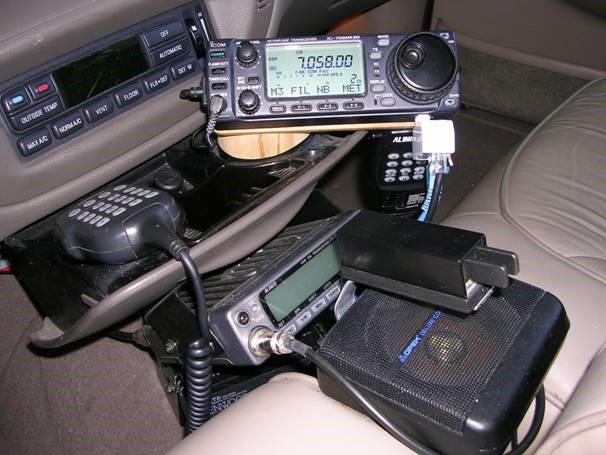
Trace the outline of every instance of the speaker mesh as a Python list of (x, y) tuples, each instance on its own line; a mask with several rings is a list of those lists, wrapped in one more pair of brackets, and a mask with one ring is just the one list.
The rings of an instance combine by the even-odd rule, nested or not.
[(372, 290), (366, 290), (352, 307), (333, 328), (322, 343), (319, 351), (353, 382), (380, 395), (412, 412), (460, 433), (474, 405), (523, 326), (544, 294), (542, 290), (512, 279), (512, 284), (499, 295), (490, 297), (477, 313), (462, 317)]

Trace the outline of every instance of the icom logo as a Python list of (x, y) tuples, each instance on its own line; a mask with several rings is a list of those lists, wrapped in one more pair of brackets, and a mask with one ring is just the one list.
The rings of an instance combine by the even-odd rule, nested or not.
[(208, 44), (210, 44), (210, 47), (215, 48), (222, 48), (226, 47), (226, 43), (222, 42), (212, 42), (212, 41)]

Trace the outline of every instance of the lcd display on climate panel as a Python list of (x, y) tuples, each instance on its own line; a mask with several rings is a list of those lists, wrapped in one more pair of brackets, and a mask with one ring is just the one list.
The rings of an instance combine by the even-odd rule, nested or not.
[(324, 42), (319, 43), (288, 44), (271, 45), (266, 47), (266, 65), (267, 97), (271, 99), (287, 98), (326, 97), (354, 95), (363, 95), (366, 91), (362, 42)]
[(55, 70), (52, 74), (67, 107), (75, 106), (115, 86), (147, 71), (149, 67), (137, 37), (131, 37), (101, 50), (91, 55)]

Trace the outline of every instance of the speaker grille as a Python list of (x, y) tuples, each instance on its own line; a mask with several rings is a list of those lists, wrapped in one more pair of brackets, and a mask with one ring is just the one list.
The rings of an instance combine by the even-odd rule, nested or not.
[(464, 317), (444, 312), (372, 290), (366, 290), (352, 307), (332, 329), (322, 343), (319, 351), (353, 382), (414, 413), (461, 434), (465, 422), (484, 389), (543, 295), (543, 290), (512, 280), (512, 284), (499, 295), (490, 297), (477, 313)]

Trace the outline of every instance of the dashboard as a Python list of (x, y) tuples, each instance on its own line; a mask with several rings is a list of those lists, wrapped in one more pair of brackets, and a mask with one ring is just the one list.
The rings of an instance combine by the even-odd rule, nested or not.
[[(24, 0), (3, 6), (3, 26), (0, 30), (0, 160), (0, 239), (6, 237), (52, 213), (150, 159), (192, 133), (204, 123), (205, 117), (196, 103), (189, 103), (179, 99), (180, 90), (199, 85), (204, 59), (197, 40), (235, 36), (256, 37), (295, 33), (292, 20), (305, 0), (210, 0), (193, 2), (181, 0), (56, 0), (41, 3), (34, 0)], [(380, 0), (369, 1), (350, 0), (334, 4), (319, 5), (314, 11), (319, 29), (307, 32), (317, 33), (356, 13), (380, 4)], [(109, 66), (113, 71), (98, 71)], [(192, 38), (194, 32), (201, 36)]]
[(154, 17), (89, 44), (0, 84), (1, 102), (6, 128), (15, 145), (18, 156), (24, 160), (32, 159), (126, 112), (199, 72), (204, 55), (204, 42), (209, 40), (212, 29), (207, 25), (201, 5), (191, 3)]

